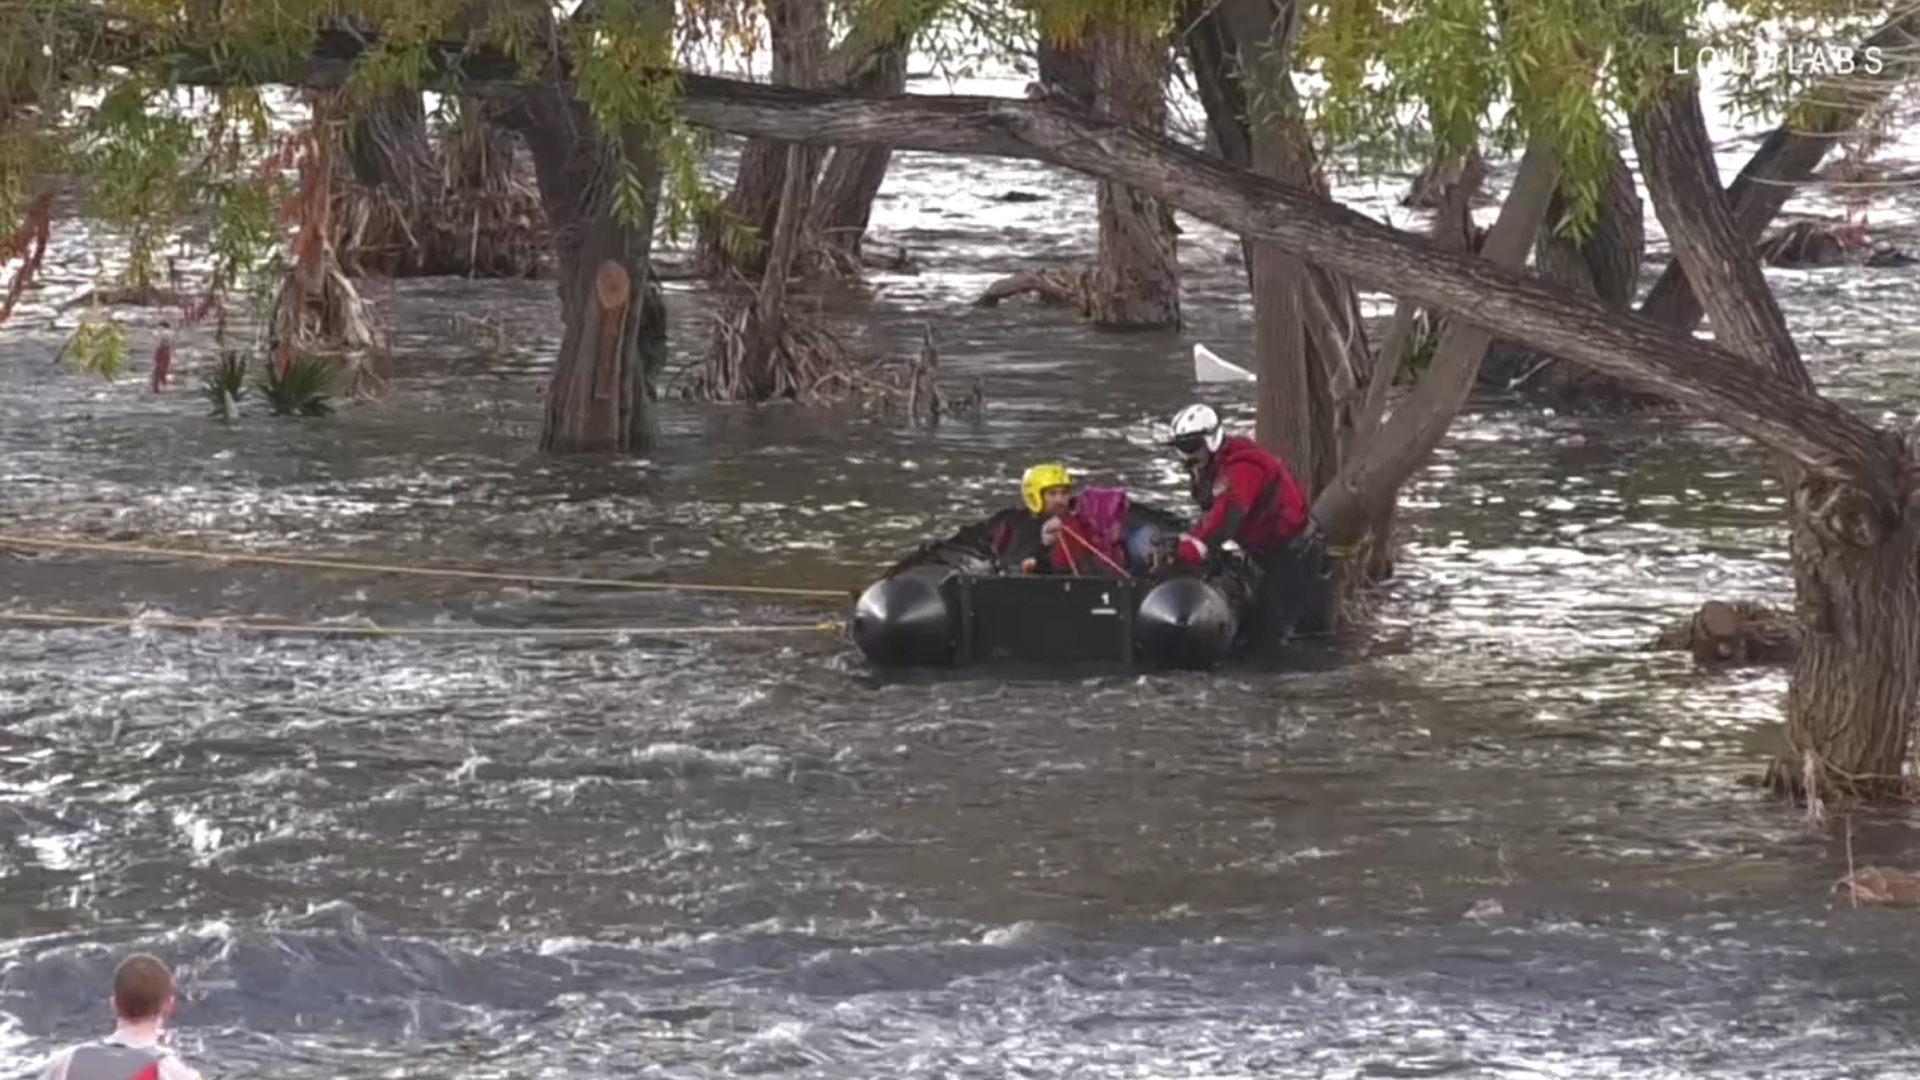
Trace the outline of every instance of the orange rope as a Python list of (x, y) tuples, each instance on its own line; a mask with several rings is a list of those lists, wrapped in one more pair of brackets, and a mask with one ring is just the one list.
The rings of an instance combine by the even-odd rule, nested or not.
[[(1105, 552), (1082, 536), (1069, 525), (1064, 518), (1060, 518), (1060, 526), (1067, 539), (1075, 540), (1108, 566), (1124, 577), (1132, 577), (1131, 572), (1116, 562)], [(1074, 563), (1070, 547), (1066, 548), (1070, 565), (1077, 576), (1079, 572)]]

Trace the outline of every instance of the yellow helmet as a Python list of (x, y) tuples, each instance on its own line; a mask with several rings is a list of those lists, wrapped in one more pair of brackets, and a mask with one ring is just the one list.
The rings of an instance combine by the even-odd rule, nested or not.
[(1031, 466), (1023, 475), (1021, 489), (1024, 504), (1030, 512), (1039, 513), (1043, 505), (1042, 492), (1055, 487), (1070, 487), (1072, 482), (1068, 471), (1062, 464), (1048, 463)]

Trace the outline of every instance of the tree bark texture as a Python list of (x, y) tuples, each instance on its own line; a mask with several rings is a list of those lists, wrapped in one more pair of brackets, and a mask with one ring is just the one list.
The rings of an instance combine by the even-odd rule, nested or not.
[[(786, 346), (788, 310), (786, 285), (795, 263), (823, 155), (822, 148), (787, 142), (783, 147), (782, 182), (770, 244), (766, 247), (760, 288), (746, 311), (738, 343), (725, 338), (717, 340), (715, 360), (736, 362), (742, 391), (749, 400), (766, 400), (774, 396), (783, 382), (781, 364), (792, 361)], [(774, 0), (766, 6), (770, 24), (777, 24), (776, 50), (785, 49), (784, 63), (776, 65), (786, 84), (807, 87), (819, 80), (826, 55), (827, 14), (825, 0)], [(727, 358), (725, 351), (738, 348), (738, 358)]]
[[(919, 22), (904, 23), (884, 37), (854, 32), (828, 53), (825, 20), (812, 18), (798, 0), (771, 0), (765, 6), (772, 49), (771, 81), (774, 86), (841, 88), (860, 94), (903, 94), (908, 53)], [(731, 272), (747, 278), (764, 276), (786, 186), (787, 145), (777, 138), (755, 138), (743, 146), (733, 186), (716, 219), (703, 226), (698, 255), (705, 272), (715, 275)], [(815, 163), (810, 175), (822, 186), (817, 194), (811, 182), (806, 191), (809, 204), (821, 207), (800, 220), (844, 252), (856, 253), (891, 157), (891, 147), (853, 147), (822, 169), (825, 147), (813, 148), (804, 160)], [(745, 239), (744, 250), (729, 250), (728, 238)]]
[(642, 133), (627, 133), (624, 151), (640, 172), (645, 196), (644, 220), (633, 226), (621, 224), (613, 210), (614, 145), (600, 132), (584, 105), (564, 90), (526, 90), (501, 117), (525, 138), (532, 152), (547, 220), (551, 223), (565, 328), (559, 357), (547, 391), (541, 450), (556, 453), (645, 453), (653, 448), (657, 431), (653, 408), (658, 376), (665, 363), (665, 306), (648, 260), (661, 181), (659, 163)]
[[(731, 271), (746, 278), (765, 277), (782, 208), (790, 158), (788, 145), (774, 138), (751, 138), (742, 149), (732, 189), (720, 209), (720, 219), (703, 232), (702, 257), (708, 273), (719, 274)], [(824, 50), (798, 38), (814, 31), (802, 8), (814, 0), (767, 0), (764, 6), (772, 57), (770, 77), (774, 86), (815, 87), (817, 72), (806, 72), (809, 63), (817, 65)], [(822, 150), (811, 148), (803, 161), (818, 161)]]
[[(1428, 170), (1434, 195), (1440, 200), (1429, 226), (1433, 243), (1446, 250), (1465, 252), (1474, 250), (1472, 206), (1487, 177), (1484, 159), (1476, 149), (1456, 160), (1435, 165)], [(1383, 339), (1367, 383), (1367, 392), (1354, 426), (1353, 443), (1356, 449), (1370, 443), (1385, 418), (1392, 388), (1413, 352), (1414, 339), (1421, 306), (1401, 299)]]
[[(844, 147), (834, 149), (823, 168), (811, 208), (808, 229), (826, 244), (858, 262), (873, 207), (889, 168), (892, 151), (884, 147)], [(873, 56), (871, 62), (847, 81), (848, 90), (857, 93), (904, 94), (907, 76), (909, 42), (905, 39), (882, 46)]]
[(1471, 255), (1451, 252), (1314, 194), (1237, 169), (1162, 136), (1135, 131), (1057, 103), (983, 97), (906, 95), (885, 98), (790, 90), (684, 73), (680, 112), (695, 124), (738, 134), (772, 136), (819, 145), (886, 145), (898, 149), (1032, 159), (1129, 184), (1222, 228), (1285, 246), (1356, 282), (1446, 310), (1451, 316), (1645, 388), (1797, 459), (1831, 470), (1853, 469), (1887, 460), (1882, 432), (1841, 407), (1734, 355), (1638, 317), (1613, 312), (1596, 299), (1573, 296)]
[(439, 197), (442, 185), (421, 93), (416, 90), (393, 90), (376, 95), (347, 126), (345, 156), (356, 182), (371, 187), (382, 187), (404, 204), (413, 204)]
[[(1385, 506), (1391, 505), (1401, 485), (1425, 462), (1442, 439), (1471, 391), (1492, 336), (1485, 329), (1457, 320), (1449, 320), (1432, 362), (1411, 395), (1395, 410), (1377, 436), (1366, 440), (1335, 483), (1329, 484), (1315, 500), (1311, 515), (1335, 547), (1356, 543)], [(1538, 143), (1528, 149), (1498, 217), (1482, 247), (1482, 257), (1514, 272), (1520, 269), (1554, 198), (1561, 170), (1551, 152)]]
[[(1851, 74), (1821, 78), (1805, 123), (1784, 124), (1769, 135), (1726, 192), (1742, 243), (1754, 246), (1800, 185), (1808, 182), (1842, 134), (1855, 128), (1867, 114), (1884, 105), (1898, 88), (1914, 80), (1920, 49), (1920, 9), (1907, 8), (1864, 41), (1860, 52), (1876, 47), (1886, 60), (1879, 73), (1871, 73), (1859, 64)], [(1640, 307), (1641, 315), (1687, 333), (1697, 328), (1706, 313), (1681, 260), (1671, 261)]]
[(1095, 65), (1089, 37), (1084, 33), (1067, 40), (1057, 40), (1043, 33), (1036, 49), (1037, 80), (1046, 96), (1090, 110), (1096, 109), (1098, 92), (1096, 84)]
[(526, 277), (538, 273), (546, 263), (550, 232), (533, 188), (516, 176), (514, 133), (487, 121), (486, 103), (463, 95), (456, 120), (430, 137), (417, 92), (378, 97), (349, 129), (346, 144), (352, 182), (339, 184), (331, 227), (333, 242), (344, 271), (353, 276), (415, 277), (419, 276)]
[(1558, 227), (1570, 208), (1565, 190), (1557, 190), (1533, 246), (1538, 274), (1571, 290), (1591, 293), (1610, 306), (1622, 310), (1631, 305), (1638, 291), (1638, 275), (1645, 256), (1644, 212), (1631, 167), (1616, 153), (1612, 165), (1609, 188), (1602, 196), (1599, 212), (1590, 234), (1582, 241), (1563, 234)]
[[(1099, 230), (1098, 255), (1090, 296), (1094, 325), (1117, 330), (1178, 329), (1182, 324), (1176, 229), (1172, 211), (1155, 198), (1123, 185), (1101, 182), (1097, 192)], [(1170, 55), (1164, 40), (1124, 24), (1097, 24), (1088, 31), (1097, 113), (1145, 130), (1164, 132), (1167, 120), (1165, 86), (1171, 74)]]
[[(1392, 389), (1411, 354), (1417, 317), (1422, 309), (1417, 304), (1403, 300), (1399, 303), (1365, 382), (1366, 393), (1355, 418), (1343, 464), (1371, 447), (1384, 419)], [(1476, 147), (1455, 161), (1438, 163), (1427, 171), (1442, 178), (1432, 192), (1440, 199), (1429, 227), (1435, 243), (1449, 251), (1473, 251), (1472, 207), (1486, 179), (1486, 163)], [(1394, 530), (1398, 509), (1397, 499), (1383, 500), (1363, 531), (1372, 541), (1364, 546), (1364, 581), (1385, 581), (1394, 573)], [(1331, 485), (1320, 494), (1334, 490)]]
[[(1256, 389), (1256, 436), (1259, 441), (1285, 459), (1306, 491), (1313, 492), (1339, 467), (1333, 403), (1329, 397), (1314, 398), (1306, 320), (1305, 290), (1312, 287), (1305, 265), (1283, 246), (1255, 241), (1251, 247), (1250, 275), (1254, 308), (1254, 343), (1258, 374)], [(1298, 9), (1292, 0), (1222, 0), (1219, 14), (1236, 48), (1235, 62), (1245, 99), (1250, 165), (1253, 172), (1305, 190), (1314, 189), (1313, 162), (1290, 73)]]
[[(1295, 16), (1293, 7), (1268, 0), (1226, 0), (1222, 4), (1196, 2), (1183, 9), (1181, 43), (1192, 67), (1214, 147), (1228, 164), (1266, 174), (1327, 197), (1287, 67)], [(1268, 356), (1291, 347), (1296, 336), (1289, 322), (1305, 326), (1304, 361), (1302, 384), (1311, 395), (1322, 385), (1328, 397), (1306, 405), (1309, 414), (1277, 429), (1273, 403), (1262, 412), (1265, 434), (1300, 459), (1302, 483), (1319, 484), (1332, 477), (1350, 439), (1354, 399), (1362, 373), (1372, 367), (1357, 296), (1348, 281), (1320, 266), (1292, 261), (1302, 274), (1291, 295), (1259, 285), (1290, 260), (1263, 263), (1251, 238), (1242, 235), (1242, 249), (1256, 311), (1256, 356)]]
[[(1903, 772), (1920, 694), (1920, 521), (1915, 521), (1915, 470), (1904, 441), (1889, 432), (1881, 437), (1880, 454), (1841, 472), (1790, 459), (1781, 463), (1791, 495), (1792, 549), (1797, 608), (1806, 636), (1788, 693), (1788, 751), (1774, 772), (1776, 785), (1817, 805), (1831, 795), (1875, 797), (1905, 791)], [(1798, 398), (1815, 399), (1815, 389), (1757, 259), (1719, 182), (1696, 86), (1676, 80), (1631, 117), (1635, 141), (1652, 201), (1721, 344), (1749, 358), (1755, 376), (1768, 376)]]

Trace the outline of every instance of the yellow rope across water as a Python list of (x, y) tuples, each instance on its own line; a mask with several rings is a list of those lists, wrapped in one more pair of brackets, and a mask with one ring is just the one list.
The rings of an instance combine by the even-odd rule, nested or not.
[(636, 581), (386, 564), (327, 557), (292, 556), (171, 548), (81, 540), (76, 538), (40, 537), (0, 534), (0, 547), (189, 559), (392, 574), (460, 578), (562, 586), (669, 592), (705, 592), (847, 601), (856, 594), (847, 590), (739, 584)]
[(438, 637), (529, 637), (710, 636), (835, 631), (843, 625), (839, 620), (786, 624), (619, 627), (470, 627), (445, 626), (385, 627), (374, 625), (285, 623), (239, 620), (105, 616), (0, 610), (0, 622), (61, 626), (136, 627), (182, 630), (220, 630), (251, 633), (312, 636)]

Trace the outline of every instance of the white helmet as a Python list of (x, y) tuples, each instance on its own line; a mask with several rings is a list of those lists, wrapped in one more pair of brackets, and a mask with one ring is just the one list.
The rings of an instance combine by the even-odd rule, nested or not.
[(1217, 411), (1205, 404), (1192, 404), (1181, 410), (1171, 421), (1168, 443), (1191, 457), (1202, 445), (1210, 453), (1218, 451), (1224, 439), (1224, 433)]

